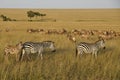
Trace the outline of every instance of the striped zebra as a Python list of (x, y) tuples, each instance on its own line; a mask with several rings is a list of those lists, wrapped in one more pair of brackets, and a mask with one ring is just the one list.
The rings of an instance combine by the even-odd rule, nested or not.
[(31, 54), (38, 53), (38, 56), (41, 56), (41, 60), (42, 59), (44, 58), (42, 57), (44, 49), (48, 48), (53, 52), (55, 52), (56, 51), (55, 46), (53, 41), (44, 41), (42, 42), (25, 42), (23, 45), (21, 53), (19, 60), (23, 60), (22, 59), (24, 55), (24, 54), (28, 54), (27, 55), (28, 59), (30, 57), (28, 55)]
[(82, 55), (84, 53), (91, 53), (96, 56), (94, 57), (98, 57), (97, 56), (98, 51), (102, 48), (105, 49), (105, 41), (102, 39), (99, 40), (93, 43), (89, 43), (83, 42), (79, 43), (76, 47), (76, 56), (81, 54)]

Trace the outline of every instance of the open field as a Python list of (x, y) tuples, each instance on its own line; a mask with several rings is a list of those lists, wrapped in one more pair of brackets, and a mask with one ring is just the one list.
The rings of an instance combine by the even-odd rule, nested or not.
[[(0, 15), (3, 14), (11, 18), (14, 18), (20, 21), (11, 21), (3, 22), (0, 18), (0, 30), (2, 30), (0, 33), (0, 80), (120, 80), (120, 46), (119, 48), (120, 41), (120, 37), (115, 38), (106, 41), (106, 49), (99, 52), (97, 59), (94, 59), (91, 54), (86, 54), (85, 56), (84, 54), (82, 58), (76, 58), (75, 55), (75, 43), (72, 42), (67, 39), (66, 34), (63, 35), (51, 34), (29, 33), (25, 31), (28, 31), (26, 30), (31, 28), (36, 29), (60, 29), (65, 28), (68, 32), (74, 29), (99, 30), (113, 30), (119, 32), (120, 32), (120, 9), (100, 10), (78, 10), (80, 9), (72, 10), (45, 10), (33, 9), (33, 11), (37, 11), (42, 12), (47, 14), (44, 19), (56, 19), (56, 22), (46, 21), (48, 22), (34, 22), (36, 21), (31, 22), (27, 21), (28, 17), (26, 16), (26, 12), (31, 9), (0, 9)], [(8, 59), (4, 57), (4, 50), (5, 46), (9, 44), (14, 45), (21, 41), (23, 42), (28, 41), (33, 41), (37, 42), (39, 41), (43, 41), (46, 40), (51, 40), (55, 42), (56, 47), (57, 51), (53, 53), (46, 51), (43, 57), (45, 59), (41, 60), (41, 59), (37, 60), (35, 59), (36, 55), (32, 57), (31, 61), (24, 60), (23, 62), (17, 62), (15, 61), (15, 57), (14, 55), (10, 55), (9, 54)], [(77, 43), (82, 41), (89, 42), (93, 42), (97, 40), (98, 40), (96, 36), (92, 39), (85, 39), (78, 36), (75, 36)], [(9, 29), (8, 33), (5, 29)]]

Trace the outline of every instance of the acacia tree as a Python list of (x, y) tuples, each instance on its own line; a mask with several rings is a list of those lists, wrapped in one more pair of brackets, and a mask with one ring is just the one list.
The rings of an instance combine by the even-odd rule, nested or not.
[(41, 15), (39, 12), (34, 12), (34, 14), (36, 17), (36, 18)]
[(32, 11), (27, 11), (27, 15), (30, 19), (31, 21), (31, 18), (35, 16), (34, 12)]
[(43, 19), (43, 17), (47, 15), (45, 14), (40, 14), (41, 18), (42, 21)]
[(0, 16), (3, 20), (3, 21), (7, 21), (7, 17), (3, 15)]
[(4, 21), (13, 21), (11, 18), (7, 17), (6, 16), (2, 14), (1, 16), (0, 14), (0, 16), (3, 20)]
[(42, 14), (38, 12), (28, 11), (27, 10), (27, 15), (30, 19), (30, 21), (32, 17), (36, 17), (37, 20), (38, 15), (40, 17), (41, 15), (41, 20), (43, 20), (43, 17), (47, 15), (46, 14)]
[(45, 14), (41, 14), (38, 12), (34, 12), (34, 14), (36, 17), (37, 19), (38, 15), (40, 17), (41, 15), (41, 20), (43, 20), (43, 17), (47, 15)]

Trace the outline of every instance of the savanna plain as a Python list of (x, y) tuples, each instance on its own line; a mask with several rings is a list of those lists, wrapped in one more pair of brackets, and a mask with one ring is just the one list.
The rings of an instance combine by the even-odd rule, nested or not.
[[(82, 42), (94, 42), (98, 40), (98, 36), (93, 36), (93, 37), (89, 39), (83, 38), (77, 35), (73, 35), (76, 39), (76, 43), (71, 41), (66, 37), (68, 35), (64, 34), (46, 34), (37, 32), (33, 33), (30, 33), (26, 31), (29, 29), (45, 29), (43, 30), (54, 29), (59, 30), (64, 28), (66, 30), (70, 32), (71, 31), (75, 29), (78, 30), (105, 30), (109, 31), (111, 30), (116, 32), (120, 32), (120, 9), (68, 9), (0, 9), (0, 15), (2, 14), (8, 16), (8, 17), (16, 19), (16, 21), (2, 21), (1, 17), (0, 19), (0, 80), (120, 80), (120, 45), (119, 47), (120, 41), (120, 36), (115, 37), (109, 40), (105, 40), (106, 49), (104, 50), (100, 50), (98, 54), (97, 59), (91, 56), (93, 55), (89, 54), (85, 54), (81, 56), (83, 57), (77, 57), (76, 59), (75, 52), (75, 48), (77, 43)], [(24, 43), (24, 42), (29, 41), (37, 42), (46, 41), (46, 40), (50, 40), (55, 42), (56, 50), (55, 54), (46, 50), (43, 55), (43, 60), (39, 59), (36, 59), (36, 55), (31, 55), (31, 60), (24, 59), (23, 61), (16, 61), (15, 59), (15, 55), (9, 55), (8, 54), (7, 59), (4, 54), (4, 49), (7, 45), (12, 44), (10, 45), (15, 45), (21, 41)], [(41, 19), (38, 17), (30, 18), (34, 21), (28, 21), (30, 17), (27, 17), (27, 11), (29, 11), (30, 10), (46, 14), (47, 15), (42, 18), (43, 20), (42, 21), (38, 20)]]

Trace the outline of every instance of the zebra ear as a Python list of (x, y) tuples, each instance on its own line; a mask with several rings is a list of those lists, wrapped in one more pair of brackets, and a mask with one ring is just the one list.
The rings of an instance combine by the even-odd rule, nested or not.
[(102, 37), (98, 37), (98, 39), (104, 41), (105, 43), (105, 41)]
[(52, 41), (50, 42), (54, 43), (56, 42)]
[(21, 42), (20, 40), (20, 44), (23, 44), (22, 40)]
[(19, 42), (22, 43), (22, 41)]
[(99, 36), (98, 38), (99, 40), (103, 40), (103, 38)]

